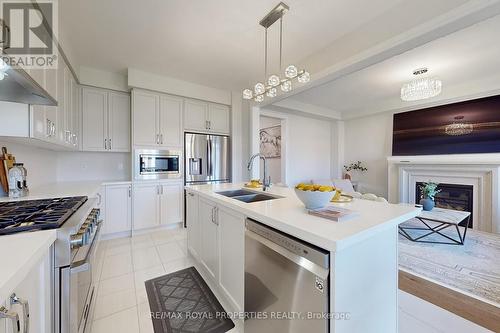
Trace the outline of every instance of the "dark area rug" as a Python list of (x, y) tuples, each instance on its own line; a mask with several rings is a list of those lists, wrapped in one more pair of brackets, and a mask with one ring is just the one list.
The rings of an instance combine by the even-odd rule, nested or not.
[(155, 333), (192, 333), (196, 332), (219, 333), (227, 332), (235, 326), (217, 299), (198, 272), (193, 266), (189, 268), (165, 275), (145, 282), (146, 289), (151, 310), (151, 315)]

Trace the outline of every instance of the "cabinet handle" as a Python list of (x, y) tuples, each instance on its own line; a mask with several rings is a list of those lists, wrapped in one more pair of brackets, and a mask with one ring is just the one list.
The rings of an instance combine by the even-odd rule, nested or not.
[(107, 139), (104, 139), (104, 148), (106, 151), (107, 147)]
[(7, 319), (11, 320), (12, 322), (13, 332), (21, 332), (20, 327), (20, 323), (18, 314), (16, 312), (10, 311), (3, 306), (0, 306), (0, 318)]
[(194, 197), (194, 194), (190, 192), (188, 192), (188, 195), (192, 197)]
[(51, 135), (51, 121), (48, 119), (46, 119), (46, 134), (45, 132), (46, 137), (50, 137)]
[(157, 191), (157, 195), (160, 195), (160, 191), (159, 186), (158, 184), (156, 189)]
[(156, 134), (156, 144), (159, 144), (159, 134)]
[(113, 149), (112, 148), (112, 140), (113, 139), (109, 138), (109, 150)]
[(128, 187), (128, 196), (131, 197), (131, 187)]
[(10, 300), (11, 305), (18, 304), (22, 306), (23, 314), (23, 333), (29, 333), (29, 322), (30, 318), (29, 309), (29, 302), (20, 298), (15, 294), (15, 293), (11, 295)]
[(208, 121), (209, 127), (208, 125), (209, 128), (207, 129), (211, 129), (211, 121), (210, 120)]
[(165, 194), (164, 193), (164, 190), (163, 185), (160, 185), (161, 191), (161, 195)]
[(163, 144), (163, 134), (160, 134), (160, 143)]

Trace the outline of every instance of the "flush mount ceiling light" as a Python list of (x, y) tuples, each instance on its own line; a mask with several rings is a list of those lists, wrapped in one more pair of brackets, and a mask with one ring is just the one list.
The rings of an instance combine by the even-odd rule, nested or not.
[[(425, 99), (429, 98), (434, 97), (440, 94), (442, 89), (442, 83), (439, 79), (435, 78), (425, 77), (417, 78), (408, 83), (404, 84), (401, 89), (401, 99), (404, 101), (413, 101)], [(417, 76), (424, 74), (428, 72), (428, 68), (422, 68), (414, 70), (413, 75)]]
[(284, 70), (284, 77), (282, 78), (276, 74), (271, 74), (268, 78), (268, 55), (268, 28), (270, 27), (279, 20), (280, 27), (279, 48), (280, 52), (279, 61), (279, 71), (282, 72), (282, 53), (283, 39), (282, 35), (283, 29), (283, 15), (289, 10), (289, 6), (281, 2), (277, 6), (268, 13), (259, 23), (259, 24), (265, 28), (265, 64), (264, 77), (268, 79), (263, 82), (259, 82), (254, 85), (253, 89), (249, 88), (243, 90), (243, 98), (248, 100), (252, 99), (257, 102), (262, 102), (266, 96), (271, 98), (277, 96), (279, 89), (284, 92), (288, 92), (292, 90), (292, 81), (296, 80), (300, 83), (306, 83), (310, 81), (310, 75), (306, 70), (302, 69), (299, 70), (295, 65), (289, 65)]
[(473, 125), (465, 122), (463, 121), (464, 117), (465, 116), (455, 116), (454, 119), (453, 123), (450, 124), (445, 126), (445, 134), (452, 136), (458, 136), (470, 134), (473, 130)]

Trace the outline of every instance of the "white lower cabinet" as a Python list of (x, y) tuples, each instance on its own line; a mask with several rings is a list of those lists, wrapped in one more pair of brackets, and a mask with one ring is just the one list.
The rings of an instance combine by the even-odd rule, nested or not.
[(207, 199), (187, 190), (186, 203), (188, 250), (203, 266), (210, 276), (215, 285), (219, 286), (219, 292), (224, 295), (227, 300), (232, 303), (233, 311), (243, 311), (244, 307), (244, 251), (245, 217), (237, 212), (215, 203)]
[(137, 183), (133, 185), (133, 229), (137, 230), (155, 227), (159, 225), (159, 210), (160, 192), (158, 183)]
[(220, 266), (219, 283), (222, 290), (233, 304), (237, 311), (244, 311), (244, 259), (245, 223), (245, 217), (232, 210), (221, 207), (217, 207), (217, 214), (218, 224), (219, 230)]
[(200, 197), (199, 202), (199, 221), (201, 229), (201, 233), (202, 237), (200, 258), (202, 263), (205, 267), (213, 280), (214, 281), (218, 281), (218, 270), (219, 266), (218, 249), (218, 228), (217, 221), (215, 217), (216, 213), (216, 206), (213, 202)]
[(119, 185), (105, 185), (105, 220), (103, 232), (103, 235), (125, 232), (131, 231), (131, 188), (131, 184), (123, 184)]
[[(27, 275), (25, 279), (20, 282), (13, 291), (19, 299), (28, 303), (29, 311), (29, 332), (44, 333), (48, 333), (53, 332), (53, 313), (52, 308), (53, 302), (52, 298), (53, 292), (51, 264), (51, 255), (52, 251), (50, 248), (43, 257), (31, 270)], [(22, 305), (18, 304), (11, 304), (10, 300), (1, 300), (3, 306), (13, 312), (17, 313), (19, 317), (21, 326), (21, 332), (23, 332), (23, 326), (26, 315), (23, 311)], [(11, 321), (4, 319), (0, 319), (0, 333), (9, 332), (18, 332), (17, 329), (13, 329)]]
[(187, 241), (188, 251), (198, 260), (201, 253), (201, 232), (199, 222), (198, 204), (199, 205), (198, 195), (195, 194), (187, 190), (186, 195), (186, 219), (187, 237)]
[(159, 225), (175, 224), (183, 221), (183, 185), (182, 181), (163, 181), (159, 182), (150, 182), (134, 183), (133, 188), (133, 230), (146, 229), (161, 226)]

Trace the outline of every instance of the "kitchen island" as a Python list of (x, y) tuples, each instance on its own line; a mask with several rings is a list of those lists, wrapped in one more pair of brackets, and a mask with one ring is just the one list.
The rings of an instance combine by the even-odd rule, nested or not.
[(337, 206), (356, 211), (357, 215), (348, 221), (336, 222), (309, 215), (303, 205), (295, 195), (293, 189), (274, 187), (265, 193), (275, 197), (271, 200), (248, 203), (224, 196), (217, 192), (241, 189), (243, 184), (219, 184), (186, 187), (187, 205), (188, 250), (198, 263), (197, 267), (209, 285), (223, 295), (230, 307), (227, 311), (244, 311), (245, 263), (245, 220), (249, 218), (299, 240), (313, 245), (330, 253), (329, 296), (329, 311), (333, 316), (329, 323), (331, 332), (374, 332), (397, 333), (398, 258), (397, 253), (398, 240), (397, 225), (418, 215), (421, 209), (408, 205), (397, 205), (358, 199)]

